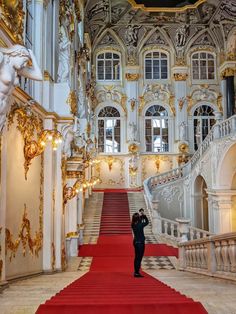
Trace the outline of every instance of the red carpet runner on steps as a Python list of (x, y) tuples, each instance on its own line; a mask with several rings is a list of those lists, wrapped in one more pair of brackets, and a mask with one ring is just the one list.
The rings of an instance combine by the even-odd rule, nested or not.
[[(100, 234), (97, 245), (85, 245), (80, 248), (80, 256), (93, 256), (92, 264), (89, 272), (65, 288), (55, 296), (39, 307), (36, 313), (63, 314), (132, 314), (153, 314), (157, 313), (166, 314), (203, 314), (207, 312), (199, 302), (195, 302), (161, 282), (146, 274), (144, 278), (134, 278), (132, 273), (133, 269), (133, 253), (131, 229), (127, 193), (105, 193), (101, 220)], [(160, 255), (159, 249), (162, 255), (176, 255), (176, 249), (163, 245), (151, 245), (147, 244), (145, 255)]]

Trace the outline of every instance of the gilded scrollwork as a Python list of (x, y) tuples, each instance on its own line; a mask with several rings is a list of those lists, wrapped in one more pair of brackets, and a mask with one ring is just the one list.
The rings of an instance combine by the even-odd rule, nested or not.
[(15, 43), (22, 43), (23, 41), (24, 20), (24, 16), (25, 14), (23, 10), (23, 0), (0, 0), (0, 15), (2, 20), (6, 26), (8, 30), (8, 33)]
[(56, 130), (43, 130), (43, 122), (41, 118), (33, 113), (30, 106), (22, 106), (14, 103), (10, 112), (8, 116), (8, 129), (13, 123), (15, 115), (17, 119), (17, 128), (21, 133), (23, 137), (24, 143), (24, 147), (23, 149), (25, 161), (24, 164), (25, 174), (25, 178), (27, 181), (27, 174), (29, 170), (29, 166), (31, 165), (32, 159), (42, 154), (45, 149), (46, 141), (48, 140), (52, 140), (53, 149), (56, 149), (59, 142), (61, 142), (61, 137), (60, 133)]
[[(111, 172), (112, 170), (112, 168), (113, 164), (118, 162), (120, 164), (119, 179), (117, 180), (109, 179), (106, 181), (102, 180), (101, 177), (101, 163), (97, 163), (95, 166), (96, 174), (99, 179), (100, 177), (100, 183), (102, 183), (106, 185), (120, 185), (124, 183), (125, 182), (124, 171), (125, 161), (121, 159), (116, 157), (112, 157), (111, 156), (110, 160), (108, 156), (108, 158), (102, 159), (100, 160), (103, 161), (108, 164), (109, 170), (110, 168), (111, 167)], [(110, 166), (111, 162), (111, 159), (112, 158), (112, 165)]]
[(126, 73), (125, 76), (127, 81), (138, 81), (140, 76), (138, 73)]
[[(42, 247), (43, 234), (42, 225), (42, 221), (39, 226), (39, 230), (35, 232), (35, 236), (33, 237), (32, 238), (31, 225), (30, 221), (27, 216), (27, 211), (26, 204), (24, 204), (24, 212), (23, 214), (21, 226), (18, 235), (17, 239), (13, 240), (13, 235), (10, 231), (10, 230), (6, 228), (5, 232), (6, 242), (6, 256), (9, 250), (10, 252), (10, 260), (11, 262), (13, 256), (15, 259), (15, 256), (20, 244), (22, 244), (23, 250), (23, 256), (25, 256), (27, 247), (28, 247), (30, 253), (36, 256), (37, 258)], [(39, 219), (40, 219), (41, 222), (41, 216)]]
[(67, 101), (67, 103), (70, 107), (70, 110), (71, 114), (75, 115), (76, 116), (78, 112), (77, 103), (77, 98), (76, 91), (74, 90), (72, 91), (70, 91)]

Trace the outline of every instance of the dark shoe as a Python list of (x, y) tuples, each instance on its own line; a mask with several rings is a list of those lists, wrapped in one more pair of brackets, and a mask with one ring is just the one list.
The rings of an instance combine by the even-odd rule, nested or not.
[(134, 273), (134, 277), (145, 277), (139, 273)]

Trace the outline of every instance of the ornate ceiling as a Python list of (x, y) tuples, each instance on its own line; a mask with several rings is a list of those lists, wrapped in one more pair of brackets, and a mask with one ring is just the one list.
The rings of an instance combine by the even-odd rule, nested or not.
[[(154, 12), (135, 8), (131, 3), (135, 0), (88, 0), (85, 7), (86, 13), (86, 22), (85, 20), (86, 31), (90, 36), (91, 41), (94, 48), (98, 45), (113, 45), (122, 46), (127, 52), (130, 59), (128, 63), (136, 63), (137, 55), (139, 50), (146, 45), (157, 45), (170, 48), (175, 50), (177, 58), (182, 59), (186, 51), (195, 45), (203, 47), (210, 47), (219, 51), (224, 49), (228, 34), (236, 25), (236, 0), (162, 0), (137, 0), (136, 3), (141, 2), (147, 6), (154, 2), (156, 6), (160, 6), (166, 3), (182, 7), (182, 11), (176, 10), (169, 11), (163, 10)], [(183, 10), (184, 5), (190, 4), (195, 6)]]
[(165, 11), (170, 12), (170, 11), (174, 12), (178, 12), (183, 11), (189, 9), (193, 9), (198, 7), (198, 5), (202, 4), (202, 3), (207, 1), (205, 0), (160, 0), (156, 1), (150, 0), (129, 0), (127, 1), (131, 4), (133, 8), (140, 9), (145, 11), (154, 12), (160, 12)]

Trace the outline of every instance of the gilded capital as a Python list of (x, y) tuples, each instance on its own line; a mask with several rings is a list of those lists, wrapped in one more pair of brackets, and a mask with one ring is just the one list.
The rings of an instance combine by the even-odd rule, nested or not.
[(227, 77), (234, 76), (236, 73), (236, 67), (232, 68), (231, 67), (227, 68), (221, 72), (221, 79), (223, 79)]
[(126, 72), (125, 77), (128, 81), (138, 81), (138, 80), (140, 76), (138, 73), (127, 73)]
[(174, 80), (177, 81), (186, 81), (188, 77), (188, 74), (186, 73), (174, 73)]

